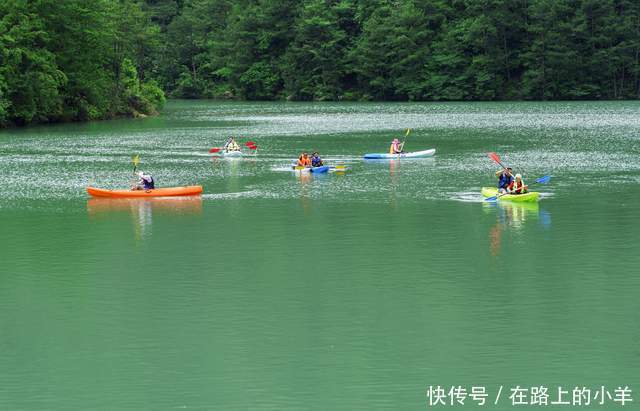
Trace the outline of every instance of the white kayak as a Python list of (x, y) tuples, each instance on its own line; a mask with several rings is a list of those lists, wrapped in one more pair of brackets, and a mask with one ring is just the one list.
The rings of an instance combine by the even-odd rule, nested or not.
[(430, 157), (434, 155), (436, 150), (434, 149), (425, 150), (414, 152), (406, 152), (398, 154), (382, 153), (373, 153), (364, 155), (364, 159), (386, 159), (409, 158), (419, 158)]
[(239, 150), (237, 151), (220, 151), (219, 155), (223, 157), (241, 157), (244, 155), (241, 150), (240, 152)]

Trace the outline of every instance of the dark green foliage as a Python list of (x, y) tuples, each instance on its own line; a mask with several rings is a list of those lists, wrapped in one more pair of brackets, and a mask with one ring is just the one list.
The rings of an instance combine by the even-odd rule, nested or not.
[(5, 0), (0, 3), (0, 125), (67, 120), (85, 120), (156, 112), (164, 102), (163, 89), (172, 96), (186, 98), (213, 98), (321, 100), (485, 100), (526, 99), (607, 99), (636, 98), (640, 97), (640, 1), (634, 0), (177, 0)]
[(4, 0), (0, 5), (0, 124), (4, 125), (42, 122), (90, 120), (142, 113), (154, 113), (161, 107), (163, 100), (162, 91), (153, 83), (140, 82), (139, 78), (147, 79), (153, 71), (159, 31), (142, 11), (139, 3), (132, 1), (93, 0), (89, 2), (81, 0)]
[(55, 62), (55, 55), (45, 47), (50, 38), (43, 20), (37, 16), (25, 12), (25, 2), (11, 7), (7, 4), (0, 6), (3, 11), (0, 26), (0, 123), (5, 124), (11, 123), (24, 124), (31, 122), (45, 120), (49, 117), (61, 116), (63, 108), (63, 97), (59, 91), (67, 84), (67, 78), (63, 72), (59, 70)]
[(173, 95), (181, 97), (233, 97), (249, 99), (273, 99), (322, 100), (326, 99), (433, 100), (572, 99), (633, 98), (639, 97), (640, 3), (632, 0), (289, 0), (282, 1), (264, 0), (190, 0), (181, 5), (181, 13), (173, 15), (167, 30), (167, 49), (172, 51), (162, 65), (165, 71), (160, 84)]

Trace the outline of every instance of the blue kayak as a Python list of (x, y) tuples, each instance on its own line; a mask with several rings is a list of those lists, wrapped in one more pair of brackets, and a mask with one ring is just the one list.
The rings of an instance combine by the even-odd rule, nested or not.
[(319, 167), (314, 167), (310, 168), (310, 172), (315, 173), (325, 173), (329, 171), (330, 167), (328, 166), (321, 166)]
[(425, 150), (416, 152), (406, 152), (397, 154), (381, 153), (373, 153), (364, 155), (364, 159), (388, 159), (411, 158), (419, 158), (430, 157), (434, 155), (436, 150), (434, 149)]
[(330, 170), (330, 166), (310, 167), (305, 167), (303, 168), (299, 166), (294, 165), (293, 167), (292, 165), (292, 169), (297, 172), (303, 172), (322, 173), (326, 173)]

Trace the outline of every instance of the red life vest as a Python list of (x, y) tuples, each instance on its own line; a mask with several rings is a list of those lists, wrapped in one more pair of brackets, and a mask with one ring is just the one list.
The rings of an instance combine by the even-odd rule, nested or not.
[(526, 191), (524, 182), (521, 179), (519, 184), (515, 179), (509, 184), (509, 185), (507, 189), (508, 192), (516, 194), (520, 194)]

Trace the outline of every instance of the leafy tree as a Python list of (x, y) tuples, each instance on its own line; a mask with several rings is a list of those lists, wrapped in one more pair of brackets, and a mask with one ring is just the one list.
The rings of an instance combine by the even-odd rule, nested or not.
[[(121, 69), (127, 59), (127, 68), (145, 75), (145, 67), (151, 67), (151, 53), (158, 30), (153, 27), (137, 1), (123, 0), (116, 2), (105, 0), (84, 1), (80, 0), (67, 0), (63, 2), (51, 0), (5, 0), (0, 6), (0, 110), (0, 123), (15, 124), (68, 120), (90, 120), (130, 114), (134, 108), (127, 89), (121, 88)], [(155, 112), (161, 101), (157, 96), (135, 109), (144, 112)], [(143, 89), (153, 96), (159, 91), (141, 85), (138, 94), (142, 95)]]
[(305, 3), (300, 15), (294, 27), (295, 36), (284, 58), (285, 63), (284, 68), (285, 89), (289, 95), (298, 99), (311, 100), (336, 100), (343, 90), (342, 80), (345, 74), (345, 56), (349, 41), (346, 30), (337, 23), (341, 13), (348, 13), (349, 2), (330, 2), (323, 0), (312, 0)]
[(214, 98), (322, 100), (358, 99), (397, 100), (607, 99), (640, 98), (640, 2), (633, 0), (146, 0), (5, 0), (0, 3), (0, 126), (55, 121), (78, 121), (157, 112), (164, 103), (164, 93), (181, 98)]
[(25, 2), (11, 1), (3, 4), (3, 17), (0, 23), (0, 98), (0, 115), (3, 123), (12, 122), (18, 124), (24, 124), (59, 117), (62, 112), (62, 97), (59, 90), (67, 81), (65, 74), (59, 70), (55, 63), (55, 55), (45, 48), (50, 38), (40, 17), (29, 12)]

